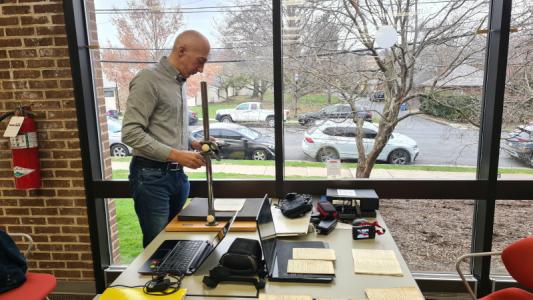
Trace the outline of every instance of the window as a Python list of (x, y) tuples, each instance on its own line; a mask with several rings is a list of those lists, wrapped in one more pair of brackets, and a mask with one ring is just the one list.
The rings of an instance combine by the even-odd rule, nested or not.
[[(417, 251), (419, 244), (430, 246), (426, 256), (442, 251), (449, 251), (454, 257), (456, 252), (465, 253), (469, 251), (471, 236), (471, 213), (472, 203), (468, 196), (458, 200), (423, 200), (418, 192), (419, 188), (430, 194), (433, 192), (431, 187), (441, 188), (451, 186), (460, 186), (457, 193), (461, 196), (469, 195), (471, 189), (480, 189), (480, 182), (472, 176), (475, 172), (476, 151), (479, 134), (478, 129), (467, 126), (462, 122), (455, 123), (448, 120), (443, 124), (431, 126), (427, 126), (429, 121), (437, 123), (440, 114), (449, 115), (457, 119), (465, 117), (454, 115), (444, 107), (428, 104), (434, 96), (440, 101), (450, 101), (445, 103), (456, 103), (467, 109), (470, 116), (475, 115), (480, 105), (478, 96), (480, 88), (473, 84), (473, 88), (460, 87), (459, 91), (437, 94), (428, 94), (427, 98), (410, 99), (398, 107), (400, 117), (414, 112), (416, 108), (431, 111), (436, 115), (426, 118), (407, 118), (398, 124), (389, 142), (406, 141), (414, 152), (420, 146), (420, 155), (425, 155), (429, 150), (422, 150), (422, 145), (426, 146), (430, 144), (437, 145), (438, 149), (435, 156), (429, 160), (420, 156), (413, 165), (408, 165), (413, 169), (403, 169), (403, 165), (380, 169), (378, 164), (375, 170), (382, 174), (391, 173), (396, 167), (402, 172), (396, 177), (388, 177), (386, 182), (378, 182), (380, 178), (376, 177), (365, 180), (349, 181), (365, 186), (374, 184), (386, 192), (388, 187), (393, 186), (398, 190), (391, 193), (397, 193), (406, 198), (411, 198), (415, 200), (398, 200), (388, 199), (383, 201), (382, 212), (397, 241), (403, 238), (406, 234), (410, 235), (410, 239), (404, 239), (400, 247), (412, 270), (433, 271), (448, 271), (450, 264), (436, 256), (430, 257), (425, 257), (423, 252)], [(305, 61), (304, 66), (310, 66), (307, 56), (325, 58), (319, 62), (326, 65), (325, 70), (330, 70), (328, 63), (334, 64), (333, 57), (340, 55), (349, 66), (356, 64), (367, 66), (372, 66), (372, 61), (376, 57), (368, 57), (363, 59), (346, 50), (360, 50), (364, 52), (357, 43), (346, 45), (349, 41), (356, 38), (348, 35), (346, 40), (340, 39), (335, 33), (336, 29), (331, 31), (326, 35), (328, 39), (314, 39), (318, 41), (326, 41), (326, 45), (319, 50), (333, 49), (335, 56), (323, 51), (314, 56), (312, 50), (303, 48), (309, 40), (304, 34), (306, 30), (292, 30), (291, 34), (283, 32), (283, 47), (286, 53), (283, 78), (286, 86), (284, 107), (289, 110), (289, 118), (286, 123), (284, 161), (286, 167), (299, 166), (298, 176), (294, 176), (294, 170), (286, 168), (284, 181), (276, 183), (275, 188), (281, 188), (297, 186), (292, 184), (293, 179), (305, 182), (305, 186), (311, 189), (324, 188), (328, 185), (345, 185), (336, 181), (330, 181), (316, 185), (307, 183), (309, 180), (326, 178), (319, 173), (325, 169), (319, 162), (312, 162), (320, 157), (307, 155), (305, 159), (295, 156), (302, 153), (302, 135), (305, 142), (316, 141), (316, 137), (307, 135), (321, 131), (316, 128), (325, 124), (323, 120), (300, 126), (294, 122), (299, 115), (311, 112), (318, 112), (323, 106), (332, 105), (343, 102), (341, 95), (332, 85), (321, 86), (319, 80), (313, 81), (308, 76), (320, 74), (314, 73), (302, 72), (300, 60)], [(216, 116), (216, 110), (227, 109), (234, 109), (244, 101), (250, 101), (249, 95), (244, 95), (245, 91), (253, 88), (257, 93), (257, 97), (262, 97), (261, 108), (266, 109), (272, 109), (274, 101), (272, 97), (272, 85), (262, 91), (260, 87), (272, 81), (272, 76), (268, 71), (266, 77), (245, 82), (239, 84), (236, 75), (242, 70), (244, 65), (239, 62), (220, 63), (218, 67), (223, 66), (224, 72), (220, 71), (219, 76), (231, 76), (232, 85), (226, 87), (222, 83), (211, 93), (209, 114), (210, 118), (214, 120)], [(259, 61), (263, 71), (272, 69), (271, 61), (272, 45), (271, 41), (272, 33), (269, 27), (265, 25), (256, 27), (254, 33), (259, 29), (264, 30), (263, 34), (254, 34), (266, 38), (261, 41), (254, 41), (253, 45), (244, 45), (242, 51), (231, 54), (237, 56), (243, 62)], [(370, 76), (361, 89), (354, 91), (351, 95), (357, 95), (358, 101), (369, 101), (363, 105), (370, 110), (375, 110), (381, 113), (380, 109), (391, 95), (390, 90), (386, 89), (386, 81), (380, 76)], [(468, 41), (460, 38), (430, 47), (419, 59), (420, 65), (429, 66), (437, 68), (447, 62), (446, 51), (457, 47)], [(474, 44), (470, 45), (476, 54), (467, 58), (475, 62), (473, 69), (465, 67), (457, 71), (454, 76), (462, 78), (461, 82), (465, 83), (467, 78), (475, 83), (483, 66), (479, 63), (480, 57), (484, 57), (484, 49), (475, 47), (484, 44), (486, 36), (480, 35), (471, 36)], [(302, 23), (301, 12), (305, 16), (310, 16), (310, 20), (316, 17), (328, 17), (316, 12), (317, 5), (326, 5), (325, 2), (313, 2), (312, 5), (304, 4), (287, 4), (285, 13), (291, 16), (291, 27), (299, 26), (303, 28), (312, 23)], [(450, 184), (436, 179), (434, 184), (412, 180), (401, 181), (402, 187), (389, 183), (396, 178), (405, 179), (410, 178), (411, 171), (415, 170), (419, 179), (448, 178), (442, 177), (442, 169), (452, 171), (454, 180)], [(465, 1), (464, 5), (468, 5), (473, 12), (466, 17), (473, 19), (463, 24), (473, 24), (483, 20), (488, 12), (487, 3), (481, 1), (481, 5), (472, 1)], [(442, 13), (439, 9), (451, 8), (452, 4), (430, 2), (419, 5), (424, 7), (419, 15), (432, 14), (437, 17), (447, 15)], [(112, 162), (114, 178), (123, 180), (127, 178), (127, 159), (114, 157)], [(253, 36), (243, 34), (238, 43), (229, 33), (224, 44), (228, 48), (239, 48), (249, 39), (243, 38)], [(273, 136), (274, 129), (266, 127), (262, 124), (254, 129), (262, 137)], [(374, 124), (371, 128), (371, 133), (367, 132), (365, 126), (365, 137), (371, 136), (375, 139), (381, 116), (374, 115)], [(193, 92), (188, 98), (192, 110), (201, 111), (198, 107), (198, 94)], [(267, 9), (253, 11), (264, 17), (255, 19), (271, 21), (271, 7)], [(355, 162), (349, 161), (344, 173), (355, 174)], [(92, 183), (98, 188), (95, 193), (102, 193), (102, 186), (109, 187), (96, 180)], [(194, 179), (198, 178), (206, 180), (203, 174), (190, 172), (190, 178)], [(353, 85), (354, 79), (336, 74), (341, 81), (345, 80)], [(243, 178), (242, 174), (224, 174), (224, 178)], [(240, 125), (223, 123), (221, 119), (220, 122), (211, 121), (213, 129), (217, 123), (221, 126)], [(448, 29), (460, 29), (471, 33), (471, 26), (462, 26)], [(154, 62), (147, 63), (131, 64), (128, 68), (134, 69)], [(335, 130), (332, 126), (322, 128), (331, 135), (335, 135)], [(475, 179), (468, 183), (468, 188), (461, 187), (462, 179)], [(123, 183), (117, 185), (113, 182), (110, 186), (122, 186), (120, 193), (128, 194)], [(428, 223), (432, 228), (443, 227), (445, 231), (427, 231)], [(462, 239), (449, 240), (449, 236), (460, 232)], [(254, 176), (254, 178), (273, 180), (273, 175)], [(244, 181), (243, 187), (260, 186), (250, 181)], [(342, 14), (342, 7), (333, 7), (330, 12)], [(247, 23), (243, 21), (239, 28), (251, 28), (252, 21)], [(245, 121), (225, 120), (234, 123), (251, 124)], [(302, 175), (301, 171), (304, 167), (312, 171)], [(344, 75), (356, 76), (358, 75), (342, 70)], [(111, 147), (104, 140), (102, 150)], [(242, 11), (231, 11), (235, 18)], [(101, 97), (105, 94), (97, 88), (97, 95)], [(276, 146), (272, 143), (267, 148), (274, 151)], [(444, 22), (452, 27), (457, 25), (453, 22)], [(258, 74), (257, 68), (248, 74)], [(351, 180), (355, 178), (351, 175), (343, 178)], [(239, 159), (249, 159), (254, 156), (250, 155)], [(276, 193), (273, 187), (268, 193)], [(412, 214), (411, 218), (405, 218), (406, 214)], [(125, 97), (120, 97), (119, 101), (125, 101)], [(427, 88), (422, 85), (423, 91), (427, 92)], [(437, 70), (423, 70), (431, 73)], [(307, 86), (308, 80), (314, 84)], [(95, 84), (96, 88), (102, 86), (102, 84)], [(486, 22), (482, 21), (481, 25), (486, 26)], [(321, 90), (321, 94), (316, 94), (317, 90)], [(331, 42), (331, 35), (336, 39)], [(457, 95), (467, 96), (469, 97), (456, 97)], [(292, 159), (299, 160), (293, 164)], [(456, 189), (450, 189), (453, 194)], [(468, 159), (463, 158), (467, 153)], [(418, 14), (409, 12), (413, 16)], [(380, 73), (369, 72), (374, 75)], [(104, 155), (105, 160), (110, 157)], [(307, 165), (307, 161), (314, 164)], [(108, 61), (103, 63), (114, 64)], [(398, 212), (407, 212), (399, 215)], [(452, 79), (450, 76), (444, 79)], [(344, 85), (346, 89), (351, 87)], [(453, 228), (447, 225), (453, 224)], [(461, 14), (450, 14), (456, 16)], [(339, 70), (344, 66), (340, 65)]]
[(530, 45), (533, 41), (533, 27), (531, 23), (531, 4), (524, 0), (513, 1), (511, 26), (514, 30), (510, 35), (507, 62), (507, 83), (505, 93), (502, 124), (501, 144), (498, 168), (501, 180), (527, 179), (531, 176), (533, 168), (533, 91), (533, 71), (532, 54)]
[[(376, 2), (347, 1), (325, 1), (283, 2), (284, 103), (284, 107), (289, 110), (290, 119), (296, 119), (299, 125), (285, 126), (285, 161), (297, 161), (317, 170), (311, 174), (318, 174), (321, 167), (313, 163), (324, 157), (324, 153), (337, 153), (344, 171), (342, 179), (351, 180), (357, 177), (377, 179), (437, 178), (455, 180), (459, 173), (461, 178), (475, 179), (476, 173), (483, 76), (485, 59), (486, 35), (473, 34), (475, 28), (487, 27), (488, 1), (462, 1), (455, 7), (451, 1), (383, 2), (383, 9), (375, 9)], [(352, 121), (351, 102), (355, 105), (355, 115), (377, 127), (369, 137), (375, 142), (364, 144), (365, 157), (372, 157), (375, 163), (357, 165), (357, 146), (341, 149), (329, 129), (323, 132), (328, 136), (310, 143), (305, 134), (306, 127), (319, 126), (325, 122)], [(372, 42), (385, 26), (381, 20), (403, 19), (394, 25), (393, 46), (382, 47)], [(407, 70), (401, 71), (405, 61), (412, 61)], [(393, 169), (385, 164), (397, 164)], [(397, 15), (396, 11), (403, 11), (402, 16)], [(365, 169), (356, 173), (357, 168)]]
[(240, 110), (249, 110), (249, 104), (242, 104), (240, 105), (235, 109)]

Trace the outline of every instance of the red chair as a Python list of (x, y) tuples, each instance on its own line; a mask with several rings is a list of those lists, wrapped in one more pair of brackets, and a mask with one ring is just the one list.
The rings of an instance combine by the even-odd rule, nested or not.
[[(56, 288), (56, 279), (54, 275), (42, 273), (37, 273), (27, 272), (26, 275), (27, 280), (20, 286), (12, 290), (0, 294), (0, 300), (37, 300), (48, 299), (48, 295)], [(23, 254), (26, 259), (30, 253), (33, 247), (33, 239), (29, 235), (22, 233), (8, 233), (11, 237), (17, 236), (27, 239), (29, 244), (27, 249)]]
[[(461, 256), (456, 263), (456, 269), (472, 299), (477, 300), (476, 296), (469, 285), (460, 269), (460, 265), (466, 258), (497, 255), (501, 255), (502, 260), (509, 274), (520, 284), (529, 289), (533, 289), (533, 236), (516, 241), (507, 247), (501, 252), (490, 252), (472, 253)], [(533, 300), (533, 294), (519, 288), (506, 288), (494, 292), (478, 300)]]

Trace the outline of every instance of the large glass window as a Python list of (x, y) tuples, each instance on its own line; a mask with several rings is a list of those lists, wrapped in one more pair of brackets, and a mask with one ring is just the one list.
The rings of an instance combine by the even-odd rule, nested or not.
[[(487, 28), (488, 1), (345, 1), (341, 0), (319, 1), (288, 1), (283, 1), (284, 104), (289, 113), (285, 133), (285, 174), (292, 174), (291, 165), (295, 160), (313, 170), (307, 173), (324, 179), (328, 174), (324, 161), (341, 159), (342, 166), (341, 179), (367, 178), (376, 179), (403, 179), (407, 178), (428, 179), (474, 179), (477, 156), (486, 38), (481, 29)], [(344, 130), (351, 126), (350, 134), (330, 134), (331, 131)], [(359, 137), (352, 135), (358, 127), (365, 129)]]
[[(335, 179), (475, 179), (488, 13), (489, 2), (480, 0), (448, 1), (327, 1), (282, 0), (283, 81), (285, 138), (284, 175), (290, 186), (292, 180), (326, 179), (328, 175), (325, 162), (341, 159), (341, 173)], [(207, 81), (211, 134), (222, 142), (222, 160), (214, 163), (214, 179), (275, 179), (274, 156), (276, 146), (274, 142), (273, 55), (272, 9), (270, 1), (220, 0), (214, 5), (188, 1), (109, 1), (95, 0), (94, 18), (89, 17), (94, 80), (105, 179), (127, 180), (131, 149), (121, 143), (120, 132), (122, 117), (127, 104), (128, 84), (136, 72), (153, 64), (169, 52), (176, 34), (185, 29), (198, 29), (211, 40), (212, 52), (204, 73), (188, 79), (186, 96), (191, 136), (202, 139), (202, 113), (199, 81)], [(381, 212), (412, 271), (453, 272), (453, 263), (459, 255), (470, 252), (473, 206), (471, 200), (398, 200), (384, 199)], [(107, 199), (112, 250), (114, 263), (128, 263), (141, 249), (139, 231), (131, 198)], [(524, 2), (514, 11), (517, 27), (511, 38), (520, 38), (511, 45), (512, 63), (509, 72), (527, 83), (529, 72), (521, 73), (529, 64), (527, 13), (531, 14), (531, 4)], [(519, 129), (518, 136), (522, 139), (530, 106), (515, 109), (521, 121), (504, 128)], [(528, 90), (515, 87), (519, 79), (509, 79), (506, 106), (514, 99)], [(500, 234), (500, 220), (508, 211), (498, 202), (496, 235)], [(205, 179), (205, 170), (187, 170), (190, 179)], [(531, 201), (508, 202), (529, 212)], [(403, 197), (411, 196), (409, 187), (398, 192)], [(505, 161), (500, 160), (500, 172), (506, 168)], [(495, 249), (501, 248), (500, 240), (495, 238)], [(523, 166), (517, 173), (530, 174)], [(157, 39), (146, 38), (157, 31)], [(151, 27), (140, 26), (152, 20)], [(463, 188), (460, 193), (472, 196)], [(517, 232), (529, 233), (517, 227)]]
[[(214, 179), (241, 178), (252, 176), (259, 178), (275, 178), (272, 168), (275, 155), (273, 131), (272, 64), (272, 35), (271, 24), (272, 14), (270, 6), (258, 1), (221, 1), (215, 5), (195, 4), (189, 1), (138, 1), (130, 2), (116, 1), (94, 1), (96, 21), (94, 29), (100, 49), (93, 52), (93, 63), (102, 66), (94, 72), (102, 82), (96, 85), (98, 94), (102, 96), (100, 114), (104, 116), (101, 128), (103, 143), (103, 153), (110, 151), (112, 169), (121, 173), (127, 172), (133, 149), (121, 141), (120, 127), (127, 104), (129, 83), (137, 72), (152, 65), (162, 57), (169, 54), (176, 36), (182, 31), (192, 29), (200, 31), (209, 39), (211, 46), (210, 56), (202, 74), (198, 74), (188, 79), (185, 85), (185, 97), (189, 108), (188, 121), (191, 134), (197, 138), (203, 137), (203, 120), (200, 87), (201, 80), (208, 83), (208, 112), (212, 137), (216, 137), (222, 145), (221, 160), (213, 163)], [(205, 178), (205, 168), (186, 171), (192, 178)], [(235, 133), (231, 135), (220, 135), (223, 127)]]
[(513, 1), (507, 70), (507, 75), (502, 124), (502, 133), (499, 164), (500, 179), (524, 179), (531, 180), (533, 176), (533, 78), (533, 25), (531, 21), (533, 14), (533, 6), (530, 1), (523, 0)]

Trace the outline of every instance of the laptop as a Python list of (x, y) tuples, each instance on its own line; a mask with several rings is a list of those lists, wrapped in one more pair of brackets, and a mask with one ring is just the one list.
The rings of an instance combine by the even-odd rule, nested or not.
[(207, 240), (165, 240), (148, 260), (143, 265), (137, 272), (143, 275), (153, 275), (163, 273), (173, 275), (192, 275), (215, 249), (226, 236), (236, 218), (236, 213), (214, 237), (211, 241)]
[(331, 274), (305, 274), (287, 273), (288, 260), (292, 258), (292, 248), (327, 248), (327, 244), (320, 241), (290, 241), (282, 240), (277, 238), (272, 215), (270, 200), (265, 196), (257, 220), (257, 227), (264, 258), (265, 259), (268, 276), (271, 281), (296, 282), (318, 282), (329, 283), (334, 279), (335, 275)]

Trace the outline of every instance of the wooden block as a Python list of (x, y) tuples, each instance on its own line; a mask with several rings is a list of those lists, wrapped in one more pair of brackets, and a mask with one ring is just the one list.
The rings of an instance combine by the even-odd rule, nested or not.
[[(165, 227), (165, 231), (170, 232), (216, 232), (222, 229), (228, 221), (219, 221), (217, 225), (213, 226), (207, 226), (205, 221), (180, 221), (176, 217)], [(235, 221), (229, 230), (232, 232), (254, 232), (256, 229), (256, 221)]]

